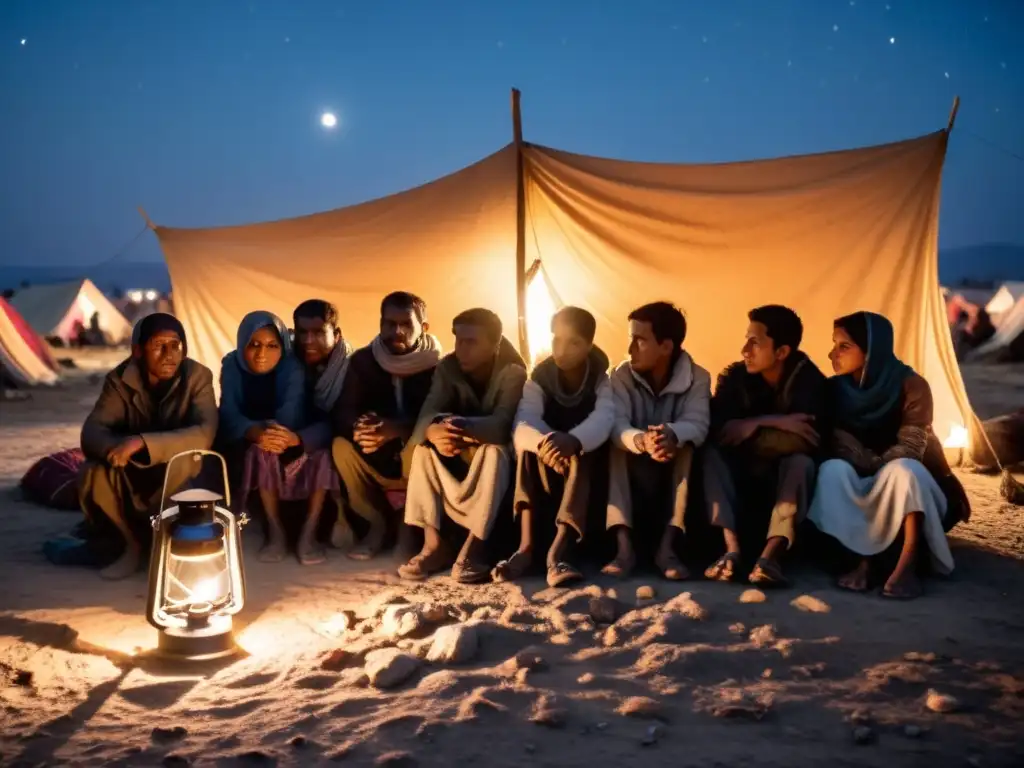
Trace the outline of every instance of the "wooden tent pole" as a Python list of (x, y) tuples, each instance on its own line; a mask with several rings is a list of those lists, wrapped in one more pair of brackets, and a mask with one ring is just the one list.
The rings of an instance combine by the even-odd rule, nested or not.
[(520, 100), (520, 91), (514, 87), (511, 92), (511, 104), (516, 164), (516, 283), (519, 351), (525, 361), (529, 366), (530, 358), (529, 342), (527, 335), (527, 288), (526, 245), (526, 209), (522, 126)]
[(155, 231), (156, 227), (146, 212), (141, 205), (136, 208), (150, 229)]
[(951, 133), (955, 123), (960, 103), (960, 96), (955, 96), (948, 120), (946, 132), (947, 134)]

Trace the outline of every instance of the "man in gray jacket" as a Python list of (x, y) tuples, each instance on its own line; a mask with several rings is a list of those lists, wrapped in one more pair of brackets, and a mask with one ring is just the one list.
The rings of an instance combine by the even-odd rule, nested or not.
[(625, 577), (635, 568), (634, 528), (640, 530), (641, 538), (658, 537), (654, 564), (666, 579), (679, 580), (690, 576), (674, 550), (678, 533), (685, 531), (684, 519), (693, 454), (707, 436), (710, 419), (710, 374), (694, 362), (683, 348), (687, 323), (681, 311), (669, 302), (657, 302), (637, 308), (629, 315), (630, 331), (629, 360), (618, 365), (610, 379), (616, 406), (616, 421), (612, 430), (607, 528), (615, 534), (618, 553), (604, 569), (604, 574)]

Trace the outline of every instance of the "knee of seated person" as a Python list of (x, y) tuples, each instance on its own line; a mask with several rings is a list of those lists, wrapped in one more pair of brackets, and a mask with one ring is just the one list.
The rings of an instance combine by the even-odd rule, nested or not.
[(789, 470), (806, 474), (812, 473), (815, 468), (815, 462), (808, 454), (797, 453), (785, 457), (782, 461), (783, 466)]
[(917, 460), (908, 458), (898, 458), (888, 462), (882, 467), (881, 474), (890, 477), (896, 477), (909, 479), (915, 477), (917, 472), (923, 469), (923, 465)]
[(827, 482), (841, 479), (855, 473), (853, 466), (847, 461), (840, 459), (829, 459), (821, 464), (818, 470), (818, 478), (820, 482)]

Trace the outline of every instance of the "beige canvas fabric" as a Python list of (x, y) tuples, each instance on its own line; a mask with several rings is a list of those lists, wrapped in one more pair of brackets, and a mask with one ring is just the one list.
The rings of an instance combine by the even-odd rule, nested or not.
[[(750, 307), (779, 302), (796, 308), (805, 322), (805, 349), (826, 372), (833, 318), (860, 309), (882, 312), (895, 324), (897, 352), (932, 383), (936, 407), (935, 430), (943, 439), (970, 414), (950, 340), (937, 275), (937, 233), (940, 183), (946, 143), (945, 131), (902, 142), (846, 151), (771, 160), (711, 165), (653, 164), (602, 159), (533, 146), (525, 147), (527, 265), (539, 258), (559, 303), (583, 305), (598, 317), (598, 343), (615, 361), (626, 353), (628, 311), (657, 298), (674, 301), (686, 311), (690, 327), (686, 345), (697, 362), (714, 373), (738, 357)], [(510, 146), (472, 166), (422, 187), (361, 205), (295, 219), (246, 226), (196, 230), (157, 227), (172, 278), (176, 309), (188, 330), (191, 354), (212, 367), (233, 344), (237, 323), (245, 313), (260, 307), (287, 317), (298, 301), (318, 295), (338, 303), (346, 336), (356, 345), (368, 342), (377, 331), (379, 300), (392, 289), (413, 290), (427, 300), (435, 333), (451, 348), (450, 320), (459, 310), (476, 305), (489, 306), (503, 318), (509, 336), (515, 338), (515, 149)]]

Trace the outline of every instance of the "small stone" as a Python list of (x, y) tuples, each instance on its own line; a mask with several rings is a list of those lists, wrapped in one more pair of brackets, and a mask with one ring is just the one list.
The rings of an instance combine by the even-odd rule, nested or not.
[(740, 594), (739, 602), (745, 604), (766, 602), (767, 597), (763, 591), (756, 589), (747, 589)]
[(404, 604), (395, 604), (386, 606), (381, 622), (381, 629), (384, 634), (392, 638), (402, 638), (412, 634), (421, 629), (423, 621), (418, 609), (414, 605)]
[(188, 732), (183, 726), (175, 726), (167, 728), (159, 726), (152, 728), (151, 737), (153, 741), (163, 742), (179, 740), (187, 736)]
[(404, 682), (416, 672), (421, 662), (416, 657), (395, 648), (384, 648), (372, 651), (365, 656), (365, 672), (372, 686), (382, 689), (394, 687)]
[(652, 601), (652, 600), (656, 599), (657, 594), (655, 588), (646, 584), (637, 588), (635, 595), (638, 602)]
[(338, 672), (349, 666), (354, 660), (353, 654), (344, 649), (338, 648), (328, 652), (322, 657), (320, 667), (325, 670)]
[(624, 700), (616, 710), (618, 714), (630, 717), (646, 718), (651, 719), (663, 719), (663, 708), (659, 702), (651, 698), (639, 696), (634, 696)]
[(756, 648), (763, 648), (772, 644), (776, 641), (775, 627), (771, 625), (762, 625), (752, 630), (749, 636), (749, 640)]
[(641, 742), (642, 746), (652, 746), (656, 744), (663, 733), (663, 728), (658, 725), (652, 725), (647, 730)]
[(947, 694), (943, 694), (931, 688), (927, 693), (925, 701), (926, 706), (930, 711), (938, 713), (952, 713), (959, 709), (959, 701), (951, 695)]
[(536, 647), (529, 647), (519, 652), (514, 656), (504, 663), (505, 665), (513, 670), (517, 670), (525, 668), (531, 671), (543, 671), (547, 669), (547, 663), (541, 652)]
[(565, 709), (558, 704), (554, 696), (545, 694), (540, 696), (534, 704), (530, 717), (530, 721), (536, 724), (552, 728), (560, 728), (564, 726), (567, 718)]
[(729, 626), (729, 630), (731, 633), (741, 635), (746, 633), (746, 628), (744, 624), (737, 622)]
[(451, 615), (451, 611), (450, 607), (442, 603), (428, 603), (420, 607), (420, 613), (424, 621), (433, 624), (441, 623), (449, 619)]
[(620, 604), (613, 598), (606, 596), (592, 597), (589, 602), (589, 609), (590, 615), (595, 622), (599, 624), (612, 624), (618, 619), (622, 612)]
[(817, 613), (828, 613), (831, 609), (827, 603), (820, 599), (811, 595), (802, 595), (791, 601), (790, 605), (795, 608), (804, 612)]
[(875, 733), (869, 726), (859, 726), (853, 730), (853, 739), (856, 744), (861, 745), (865, 745), (873, 742), (875, 738)]
[(289, 742), (290, 746), (296, 749), (303, 749), (309, 745), (309, 741), (306, 736), (300, 734), (293, 737)]
[(479, 636), (476, 626), (461, 624), (443, 626), (435, 632), (432, 644), (426, 654), (426, 660), (435, 663), (460, 664), (471, 661), (479, 651)]
[(921, 727), (915, 724), (909, 724), (903, 727), (905, 737), (914, 739), (918, 738), (922, 735), (923, 731)]
[(773, 674), (773, 670), (770, 668), (766, 668), (761, 675), (763, 679), (770, 679)]
[(582, 674), (577, 678), (577, 682), (582, 685), (589, 685), (595, 681), (596, 677), (593, 673), (587, 672)]

